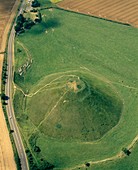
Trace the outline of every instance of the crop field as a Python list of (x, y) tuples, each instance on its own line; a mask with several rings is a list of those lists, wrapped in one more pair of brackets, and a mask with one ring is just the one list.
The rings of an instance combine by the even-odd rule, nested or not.
[[(22, 34), (16, 37), (15, 44), (14, 102), (14, 108), (19, 127), (25, 144), (27, 153), (31, 168), (37, 167), (42, 170), (45, 167), (52, 165), (58, 169), (86, 169), (86, 163), (90, 162), (90, 168), (97, 168), (105, 166), (106, 170), (111, 170), (111, 166), (101, 162), (94, 164), (92, 163), (99, 161), (113, 158), (113, 162), (117, 164), (117, 166), (125, 169), (126, 164), (120, 164), (122, 159), (125, 163), (126, 158), (121, 151), (123, 147), (129, 147), (138, 134), (138, 117), (137, 113), (138, 109), (138, 73), (137, 68), (138, 62), (137, 58), (138, 50), (138, 29), (136, 28), (91, 17), (58, 9), (52, 9), (48, 10), (41, 10), (42, 16), (42, 22), (36, 25)], [(128, 159), (128, 163), (136, 153), (135, 151), (136, 145)]]
[[(8, 130), (6, 121), (2, 106), (2, 102), (0, 99), (0, 169), (2, 170), (6, 170), (10, 169), (15, 170), (17, 169), (15, 161), (15, 159), (11, 142), (9, 134), (9, 130)], [(0, 79), (2, 79), (2, 71), (4, 55), (3, 53), (5, 50), (7, 37), (10, 27), (12, 21), (14, 17), (15, 12), (17, 8), (12, 9), (15, 2), (15, 0), (0, 0)], [(1, 89), (1, 82), (0, 84), (0, 89)], [(0, 93), (2, 93), (1, 90), (0, 90)], [(19, 5), (17, 3), (17, 5), (16, 7)], [(12, 16), (11, 18), (11, 14), (12, 12)], [(9, 19), (10, 17), (10, 21)]]
[(135, 27), (138, 27), (138, 1), (136, 0), (129, 0), (131, 1), (125, 0), (113, 0), (115, 1), (109, 0), (70, 0), (63, 0), (62, 2), (58, 3), (58, 6), (64, 9), (89, 15), (95, 16), (100, 18), (104, 18), (106, 19), (124, 23), (129, 24)]
[(11, 14), (12, 9), (15, 2), (15, 0), (5, 0), (7, 1), (0, 0), (0, 49), (1, 47), (2, 38), (5, 28), (5, 27), (8, 21)]

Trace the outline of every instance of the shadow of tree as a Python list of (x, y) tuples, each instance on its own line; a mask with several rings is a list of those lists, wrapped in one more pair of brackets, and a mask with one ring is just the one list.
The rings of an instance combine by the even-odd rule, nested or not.
[(49, 19), (46, 21), (41, 23), (44, 28), (46, 29), (55, 28), (60, 26), (60, 21), (59, 23), (58, 19), (54, 18), (50, 19)]
[(57, 18), (54, 18), (50, 19), (45, 20), (47, 21), (42, 21), (42, 22), (38, 24), (40, 25), (36, 28), (37, 27), (33, 28), (33, 30), (29, 33), (34, 34), (35, 34), (35, 35), (43, 33), (45, 31), (50, 29), (59, 27), (61, 25), (58, 19)]
[(7, 96), (3, 93), (1, 95), (1, 99), (4, 100), (9, 100), (9, 97)]

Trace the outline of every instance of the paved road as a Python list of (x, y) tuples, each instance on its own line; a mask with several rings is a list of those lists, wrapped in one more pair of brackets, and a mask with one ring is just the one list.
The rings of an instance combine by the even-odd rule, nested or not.
[[(6, 86), (6, 90), (5, 92), (7, 96), (9, 96), (8, 104), (6, 108), (7, 110), (8, 117), (11, 129), (15, 130), (14, 131), (13, 135), (16, 146), (19, 155), (20, 161), (21, 159), (21, 164), (22, 170), (29, 170), (28, 162), (27, 159), (25, 151), (21, 137), (17, 124), (14, 113), (12, 101), (12, 93), (13, 71), (12, 69), (13, 67), (12, 63), (14, 55), (14, 38), (15, 36), (14, 25), (10, 33), (8, 44), (8, 52), (7, 50), (8, 56), (7, 60), (8, 66), (8, 70), (7, 72), (8, 76)], [(23, 8), (25, 3), (25, 1), (23, 1), (23, 2), (20, 9), (19, 14), (22, 13)]]

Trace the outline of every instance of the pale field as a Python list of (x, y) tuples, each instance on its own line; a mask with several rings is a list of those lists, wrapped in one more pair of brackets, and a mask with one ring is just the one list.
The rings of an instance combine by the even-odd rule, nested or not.
[[(16, 165), (15, 163), (13, 151), (10, 139), (9, 134), (6, 123), (2, 107), (1, 100), (0, 103), (0, 170), (17, 170)], [(5, 0), (7, 1), (0, 0), (0, 52), (3, 53), (5, 50), (8, 34), (12, 22), (15, 15), (15, 13), (19, 4), (19, 1), (17, 0), (15, 4), (15, 0)], [(0, 55), (0, 80), (1, 80), (2, 70), (4, 54), (1, 54)], [(1, 86), (1, 82), (0, 83), (0, 88)]]

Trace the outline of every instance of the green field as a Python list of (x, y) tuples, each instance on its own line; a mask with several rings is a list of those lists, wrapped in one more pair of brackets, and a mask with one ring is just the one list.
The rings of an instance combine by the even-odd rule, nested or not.
[[(105, 170), (137, 170), (138, 166), (138, 160), (137, 162), (138, 152), (138, 145), (137, 143), (132, 153), (133, 154), (128, 157), (122, 158), (124, 159), (119, 159), (115, 161), (111, 161), (104, 163), (100, 163), (96, 165), (94, 165), (88, 168), (90, 170), (102, 170), (100, 169)], [(83, 170), (87, 168), (82, 167), (84, 168), (76, 168), (76, 170), (78, 169)]]
[[(33, 157), (34, 164), (42, 170), (47, 162), (60, 169), (80, 167), (87, 162), (100, 160), (114, 156), (120, 152), (123, 147), (127, 147), (132, 141), (138, 133), (138, 118), (137, 114), (138, 108), (137, 104), (138, 102), (138, 70), (137, 72), (138, 61), (137, 57), (138, 51), (138, 29), (115, 23), (91, 17), (64, 11), (62, 10), (55, 9), (51, 10), (41, 10), (43, 21), (39, 24), (35, 25), (32, 29), (16, 37), (15, 46), (15, 72), (14, 80), (16, 87), (16, 91), (14, 97), (14, 107), (17, 120), (26, 146), (30, 151)], [(116, 161), (111, 165), (104, 164), (92, 165), (92, 169), (99, 170), (101, 166), (108, 170), (115, 169), (117, 167), (122, 169), (126, 167), (130, 160), (136, 162), (133, 158), (136, 153), (134, 149), (129, 157)], [(131, 164), (129, 169), (133, 168), (133, 164)], [(41, 151), (37, 152), (38, 146)], [(136, 170), (136, 165), (133, 169)]]

